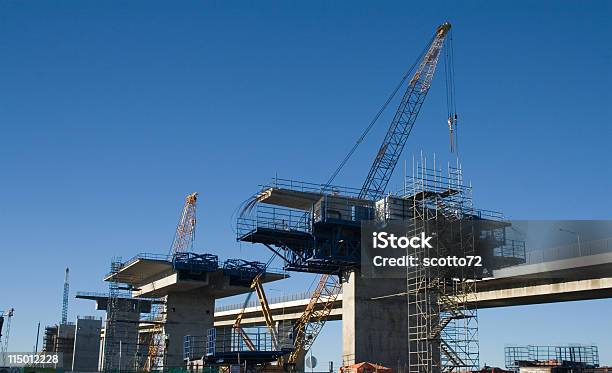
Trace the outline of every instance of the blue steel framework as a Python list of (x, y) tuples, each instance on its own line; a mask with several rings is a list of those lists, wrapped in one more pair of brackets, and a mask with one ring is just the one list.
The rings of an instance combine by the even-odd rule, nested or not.
[[(399, 218), (406, 219), (412, 216), (410, 198), (402, 192), (390, 194), (385, 198), (378, 201), (356, 198), (356, 189), (321, 185), (276, 178), (269, 184), (263, 185), (254, 202), (237, 220), (237, 237), (239, 241), (263, 244), (276, 253), (285, 260), (285, 270), (329, 274), (339, 274), (343, 271), (359, 268), (361, 259), (361, 222), (375, 219), (392, 220)], [(476, 246), (486, 251), (478, 253), (488, 260), (489, 270), (496, 269), (500, 267), (522, 263), (525, 257), (524, 242), (506, 240), (503, 215), (493, 211), (471, 208), (462, 212), (462, 220), (475, 222), (480, 231), (477, 240)], [(317, 201), (302, 209), (267, 204), (261, 197), (279, 191), (297, 192), (311, 196)], [(448, 191), (431, 192), (426, 198), (434, 198), (434, 204), (429, 207), (442, 211), (441, 206), (435, 206), (435, 201), (446, 204), (459, 197)]]
[(259, 275), (265, 275), (266, 271), (266, 264), (256, 261), (248, 261), (240, 259), (227, 259), (223, 266), (223, 273), (230, 278), (230, 284), (235, 285), (250, 286), (254, 279)]
[(198, 254), (191, 252), (183, 252), (177, 253), (172, 257), (173, 268), (176, 270), (182, 270), (196, 273), (203, 272), (209, 272), (216, 271), (219, 267), (219, 263), (218, 256), (210, 254)]
[(209, 364), (214, 365), (218, 364), (222, 365), (244, 363), (248, 365), (254, 365), (273, 362), (277, 361), (280, 357), (288, 354), (293, 350), (292, 345), (291, 335), (287, 333), (282, 333), (280, 342), (277, 346), (267, 327), (252, 327), (244, 328), (243, 332), (254, 345), (250, 347), (245, 341), (243, 334), (235, 329), (231, 328), (213, 328), (209, 329), (206, 336), (184, 336), (184, 360), (191, 360), (203, 359)]
[(525, 346), (505, 346), (505, 363), (507, 369), (518, 371), (519, 366), (519, 362), (528, 362), (571, 365), (580, 366), (584, 368), (591, 368), (599, 366), (599, 358), (598, 349), (596, 345), (584, 346), (544, 346), (529, 345)]

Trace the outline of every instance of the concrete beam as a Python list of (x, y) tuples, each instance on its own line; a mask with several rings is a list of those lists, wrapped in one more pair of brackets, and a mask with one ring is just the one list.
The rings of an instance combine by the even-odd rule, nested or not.
[[(472, 299), (468, 300), (471, 306), (476, 306), (480, 309), (534, 304), (612, 298), (612, 277), (596, 279), (558, 282), (511, 287), (506, 286), (505, 288), (492, 290), (479, 290)], [(310, 299), (298, 300), (271, 304), (270, 306), (274, 320), (295, 320), (301, 315)], [(264, 325), (260, 307), (247, 307), (242, 321), (243, 325)], [(215, 326), (228, 326), (232, 324), (241, 309), (237, 309), (215, 312)], [(342, 320), (342, 311), (343, 294), (340, 294), (328, 319), (333, 320)], [(495, 284), (488, 284), (485, 288), (496, 288)], [(478, 283), (477, 288), (482, 287)]]
[(543, 284), (477, 292), (469, 302), (480, 309), (485, 308), (502, 307), (535, 304), (597, 299), (608, 298), (612, 298), (612, 278), (601, 278), (597, 279), (559, 282), (548, 284)]

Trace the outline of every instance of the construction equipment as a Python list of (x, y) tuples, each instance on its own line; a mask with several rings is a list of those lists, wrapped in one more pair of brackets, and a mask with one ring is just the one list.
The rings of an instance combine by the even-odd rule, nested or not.
[[(383, 196), (388, 183), (419, 113), (420, 109), (429, 90), (446, 36), (451, 27), (450, 23), (444, 23), (438, 27), (428, 50), (411, 80), (386, 134), (359, 194), (360, 198), (378, 199)], [(319, 284), (313, 294), (308, 306), (296, 325), (295, 349), (289, 356), (288, 363), (294, 365), (298, 358), (308, 350), (318, 335), (338, 296), (342, 289), (338, 279), (334, 275), (322, 274), (319, 280)], [(320, 310), (316, 307), (320, 303)]]
[(294, 367), (297, 361), (306, 354), (322, 329), (342, 289), (339, 279), (335, 276), (325, 274), (320, 276), (318, 284), (311, 297), (310, 301), (301, 317), (298, 320), (294, 328), (295, 334), (294, 345), (294, 349), (290, 354), (287, 361), (290, 367)]
[(184, 206), (174, 237), (171, 248), (171, 254), (173, 254), (192, 250), (195, 239), (196, 215), (196, 204), (198, 196), (198, 193), (192, 193), (186, 197)]
[(67, 322), (68, 310), (69, 288), (69, 268), (66, 268), (65, 273), (65, 278), (63, 292), (63, 298), (62, 313), (61, 324), (66, 324)]
[(14, 308), (10, 308), (9, 310), (5, 311), (0, 311), (0, 356), (3, 358), (1, 366), (6, 366), (6, 354), (8, 350), (8, 346), (10, 334), (11, 321), (14, 314)]
[[(242, 214), (248, 214), (258, 202), (282, 207), (273, 207), (262, 215), (250, 221), (246, 218), (239, 220), (239, 226), (245, 228), (239, 232), (239, 240), (262, 243), (285, 260), (290, 270), (318, 273), (322, 274), (306, 310), (295, 326), (296, 337), (294, 343), (295, 350), (289, 355), (287, 363), (294, 364), (303, 353), (308, 350), (317, 337), (341, 289), (339, 278), (342, 274), (360, 268), (361, 231), (360, 224), (362, 220), (372, 220), (375, 203), (382, 198), (431, 85), (441, 52), (451, 28), (450, 23), (444, 23), (437, 28), (434, 35), (413, 66), (416, 70), (409, 81), (412, 67), (389, 98), (325, 185), (310, 185), (290, 182), (286, 185), (279, 185), (277, 180), (269, 188), (265, 188), (246, 204)], [(348, 189), (341, 192), (330, 184), (384, 110), (405, 82), (409, 83), (361, 188), (355, 193)], [(452, 130), (457, 126), (453, 100), (451, 121), (448, 127)], [(450, 216), (454, 213), (445, 207), (444, 212)], [(276, 192), (286, 198), (274, 198)], [(287, 255), (282, 255), (273, 246), (280, 249)], [(447, 93), (451, 90), (447, 81)]]
[[(237, 225), (238, 239), (245, 242), (262, 243), (285, 259), (290, 270), (324, 274), (337, 274), (359, 268), (361, 244), (359, 223), (363, 220), (372, 220), (376, 204), (383, 196), (431, 85), (438, 62), (451, 27), (448, 22), (438, 26), (433, 36), (409, 70), (340, 164), (326, 184), (313, 184), (275, 178), (273, 183), (265, 186), (244, 205)], [(374, 158), (367, 176), (359, 189), (337, 187), (331, 184), (347, 161), (400, 89), (407, 86), (380, 147)], [(454, 99), (447, 98), (453, 105), (452, 114), (454, 119)], [(248, 217), (254, 211), (257, 216)]]
[(245, 310), (249, 302), (251, 296), (254, 291), (257, 295), (262, 311), (266, 325), (272, 339), (273, 348), (277, 349), (279, 345), (278, 336), (271, 313), (270, 307), (261, 282), (261, 273), (255, 277), (250, 286), (253, 291), (248, 295), (246, 300), (232, 327), (235, 330), (240, 333), (248, 349), (254, 352), (255, 347), (250, 338), (241, 326), (241, 322), (243, 318)]
[[(195, 192), (190, 194), (186, 197), (183, 209), (178, 223), (170, 250), (173, 258), (173, 265), (176, 265), (177, 260), (185, 258), (185, 253), (193, 250), (193, 246), (195, 239), (196, 217), (196, 205), (199, 193)], [(147, 357), (144, 362), (143, 368), (149, 372), (163, 365), (165, 347), (166, 343), (162, 319), (165, 312), (165, 304), (157, 304), (152, 307), (151, 312), (152, 328), (149, 334), (148, 340)]]
[[(322, 275), (319, 279), (318, 283), (305, 310), (294, 326), (294, 335), (293, 348), (287, 357), (283, 356), (279, 360), (277, 365), (293, 371), (297, 362), (302, 358), (311, 347), (326, 321), (341, 290), (341, 285), (336, 276), (328, 275)], [(246, 332), (242, 329), (241, 324), (245, 310), (253, 293), (257, 294), (267, 328), (271, 336), (274, 349), (279, 349), (279, 338), (266, 295), (261, 282), (261, 276), (258, 275), (251, 284), (252, 291), (247, 297), (232, 327), (236, 331), (241, 335), (247, 347), (251, 351), (255, 350), (255, 346)]]
[(413, 127), (432, 82), (434, 74), (445, 39), (451, 27), (450, 23), (444, 23), (437, 28), (434, 38), (430, 45), (428, 50), (410, 81), (398, 108), (374, 160), (358, 197), (376, 200), (382, 197)]

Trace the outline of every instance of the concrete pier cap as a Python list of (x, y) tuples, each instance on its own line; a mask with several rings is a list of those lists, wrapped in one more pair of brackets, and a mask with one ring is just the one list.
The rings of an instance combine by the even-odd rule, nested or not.
[[(219, 265), (216, 255), (189, 253), (180, 253), (184, 261), (178, 264), (175, 256), (168, 256), (152, 254), (140, 254), (120, 265), (118, 270), (105, 276), (105, 281), (123, 284), (130, 290), (133, 298), (162, 298), (165, 302), (165, 311), (161, 318), (166, 345), (164, 353), (164, 367), (184, 367), (183, 350), (184, 337), (188, 335), (205, 335), (207, 330), (214, 327), (214, 312), (216, 299), (238, 295), (250, 292), (250, 283), (261, 268), (265, 271), (261, 278), (263, 284), (287, 278), (288, 274), (281, 271), (267, 268), (263, 263), (232, 259), (226, 261), (224, 265)], [(212, 262), (208, 265), (202, 259), (210, 258)]]

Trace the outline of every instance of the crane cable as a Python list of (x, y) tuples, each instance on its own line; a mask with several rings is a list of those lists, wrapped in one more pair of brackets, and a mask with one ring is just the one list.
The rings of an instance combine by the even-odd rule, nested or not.
[(365, 138), (374, 125), (388, 106), (399, 90), (404, 84), (415, 68), (419, 63), (432, 44), (435, 38), (435, 34), (426, 45), (410, 68), (406, 71), (398, 85), (394, 89), (390, 95), (378, 111), (367, 127), (364, 130), (356, 142), (327, 182), (324, 187), (324, 189), (328, 188), (345, 165)]
[(457, 152), (458, 155), (458, 136), (457, 125), (458, 117), (456, 108), (454, 76), (454, 64), (453, 45), (452, 30), (451, 30), (446, 40), (447, 46), (445, 49), (444, 57), (445, 79), (446, 93), (447, 113), (450, 143), (450, 153)]

